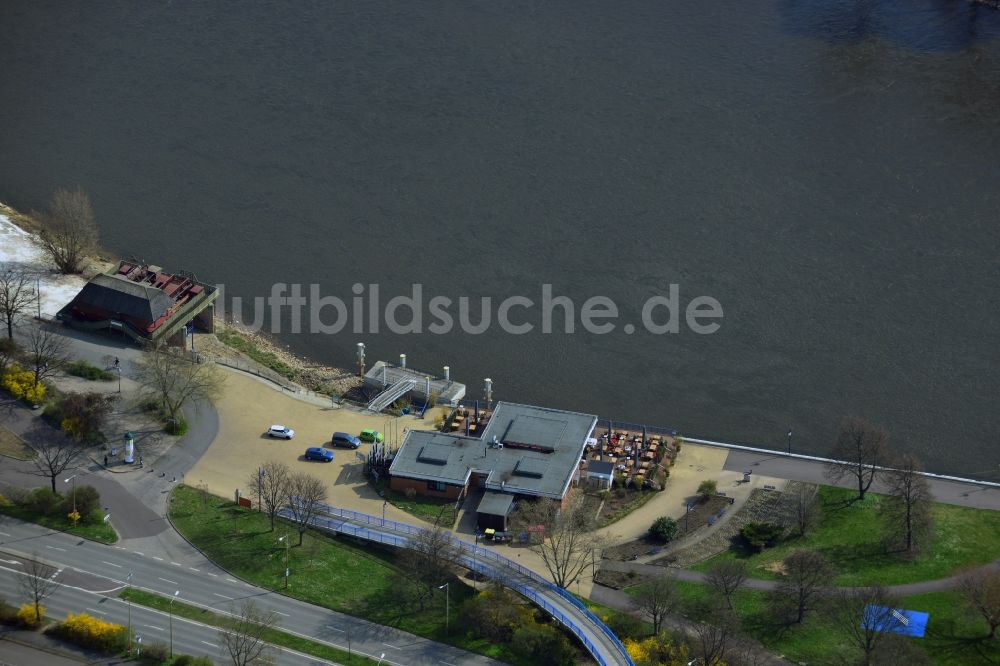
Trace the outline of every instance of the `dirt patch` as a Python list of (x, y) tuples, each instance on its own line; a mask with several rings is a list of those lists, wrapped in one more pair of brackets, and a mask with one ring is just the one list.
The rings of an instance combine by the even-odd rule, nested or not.
[(684, 539), (699, 532), (723, 515), (730, 505), (729, 497), (716, 496), (703, 503), (699, 503), (693, 507), (686, 517), (681, 517), (678, 521), (678, 534), (672, 542), (665, 544), (645, 538), (635, 540), (623, 543), (605, 550), (603, 554), (604, 559), (623, 561), (629, 561), (634, 560), (641, 556), (658, 554), (662, 551), (667, 551), (684, 546)]
[(612, 571), (604, 569), (600, 569), (594, 578), (594, 582), (606, 587), (618, 590), (633, 586), (642, 582), (645, 577), (635, 572), (630, 572)]
[(774, 561), (766, 564), (764, 568), (767, 570), (780, 575), (785, 575), (787, 571), (786, 567), (783, 561)]

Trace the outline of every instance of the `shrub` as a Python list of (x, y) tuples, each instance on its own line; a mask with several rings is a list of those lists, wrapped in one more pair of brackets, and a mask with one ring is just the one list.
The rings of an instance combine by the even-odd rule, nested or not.
[(31, 492), (27, 499), (25, 506), (33, 513), (43, 516), (49, 516), (61, 510), (61, 504), (62, 500), (61, 496), (52, 492), (49, 488), (41, 487)]
[(115, 397), (94, 392), (87, 393), (70, 393), (47, 405), (44, 415), (48, 421), (76, 439), (86, 442), (95, 443), (103, 441), (104, 437), (101, 431), (108, 417), (113, 410)]
[(38, 605), (37, 615), (35, 605), (30, 603), (24, 603), (16, 613), (17, 622), (24, 627), (35, 628), (44, 620), (45, 614), (45, 606)]
[(414, 488), (407, 487), (404, 491), (404, 496), (409, 500), (413, 500), (416, 496), (416, 492)]
[(0, 492), (0, 508), (4, 508), (12, 506), (13, 502)]
[(104, 521), (104, 514), (101, 508), (98, 507), (85, 514), (83, 514), (82, 523), (86, 525), (98, 525)]
[(80, 359), (71, 363), (66, 366), (66, 372), (71, 375), (77, 376), (85, 379), (92, 380), (111, 381), (117, 376), (113, 373), (94, 366), (84, 359)]
[(669, 517), (664, 516), (656, 519), (650, 527), (648, 531), (649, 538), (665, 543), (673, 540), (676, 535), (678, 528), (676, 521)]
[(30, 370), (22, 369), (18, 364), (13, 363), (6, 370), (0, 380), (0, 387), (8, 391), (16, 398), (33, 405), (38, 405), (42, 403), (45, 395), (45, 386), (40, 382), (36, 383), (34, 374)]
[(784, 527), (777, 524), (765, 522), (759, 523), (749, 523), (740, 530), (740, 534), (747, 543), (751, 549), (759, 552), (772, 545), (780, 538), (784, 531)]
[(197, 657), (190, 655), (179, 655), (173, 661), (172, 666), (213, 666), (212, 660), (207, 657), (201, 656)]
[(568, 666), (574, 663), (574, 649), (566, 638), (552, 626), (544, 625), (532, 625), (517, 629), (514, 634), (511, 645), (511, 650), (525, 661), (544, 666)]
[(124, 626), (105, 621), (83, 613), (77, 614), (68, 614), (65, 619), (51, 630), (53, 634), (81, 646), (108, 652), (115, 652), (124, 647), (127, 641), (126, 630)]
[(628, 613), (620, 612), (615, 612), (610, 615), (605, 623), (619, 639), (632, 638), (638, 638), (643, 636), (647, 633), (641, 620), (637, 617)]
[(63, 496), (62, 511), (67, 514), (73, 511), (75, 504), (76, 511), (82, 516), (86, 516), (96, 509), (100, 509), (100, 496), (98, 491), (90, 485), (76, 487), (64, 496)]
[(173, 421), (169, 421), (166, 428), (166, 432), (171, 435), (182, 436), (188, 431), (189, 424), (182, 416)]
[(167, 644), (163, 642), (155, 642), (147, 645), (142, 645), (139, 656), (140, 660), (147, 663), (159, 664), (166, 661), (169, 656), (169, 649)]
[(700, 497), (701, 501), (706, 501), (717, 493), (717, 481), (708, 479), (701, 482), (698, 487), (697, 492)]
[(0, 623), (7, 625), (14, 625), (18, 623), (18, 616), (17, 618), (18, 609), (0, 598)]

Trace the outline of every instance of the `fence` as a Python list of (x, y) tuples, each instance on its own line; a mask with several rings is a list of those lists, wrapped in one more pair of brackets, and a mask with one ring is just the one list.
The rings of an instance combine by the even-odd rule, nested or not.
[(275, 384), (282, 390), (294, 395), (309, 397), (337, 402), (341, 397), (335, 394), (322, 394), (294, 385), (281, 375), (259, 365), (210, 353), (200, 352), (192, 352), (193, 359), (199, 363), (206, 361), (254, 375)]
[[(503, 581), (504, 585), (524, 596), (540, 607), (575, 634), (601, 666), (610, 666), (602, 652), (590, 639), (584, 629), (529, 585), (506, 576), (496, 568), (488, 566), (493, 563), (505, 569), (513, 571), (550, 593), (554, 593), (580, 611), (593, 625), (601, 630), (610, 643), (620, 654), (628, 666), (635, 666), (624, 647), (612, 631), (575, 596), (529, 569), (489, 549), (480, 547), (453, 537), (452, 541), (462, 555), (460, 559), (463, 565), (475, 572)], [(385, 532), (389, 531), (416, 536), (425, 530), (415, 526), (328, 505), (322, 505), (320, 514), (313, 519), (312, 524), (320, 528), (395, 547), (409, 547), (409, 540), (405, 537)], [(292, 517), (289, 509), (283, 509), (278, 513), (287, 518)], [(366, 526), (378, 526), (378, 531)], [(352, 526), (348, 521), (362, 524)]]

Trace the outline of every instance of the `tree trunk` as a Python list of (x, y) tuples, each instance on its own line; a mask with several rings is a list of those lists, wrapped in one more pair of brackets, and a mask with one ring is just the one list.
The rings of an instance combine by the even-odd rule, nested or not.
[(52, 492), (57, 495), (56, 486), (56, 476), (58, 476), (54, 474), (50, 476), (51, 486)]
[(304, 530), (300, 529), (299, 532), (299, 539), (298, 546), (302, 546), (303, 544)]

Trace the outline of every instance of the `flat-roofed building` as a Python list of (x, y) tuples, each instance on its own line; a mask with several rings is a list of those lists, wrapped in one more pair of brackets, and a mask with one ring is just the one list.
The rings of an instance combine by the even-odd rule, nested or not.
[(512, 501), (519, 497), (544, 498), (564, 503), (574, 482), (579, 480), (580, 462), (597, 421), (594, 415), (512, 403), (500, 402), (496, 406), (480, 438), (456, 434), (412, 430), (408, 432), (389, 469), (390, 487), (398, 492), (412, 489), (419, 494), (458, 500), (477, 487), (486, 490), (484, 510), (491, 515), (501, 508), (508, 512), (507, 499), (496, 495), (509, 495)]

